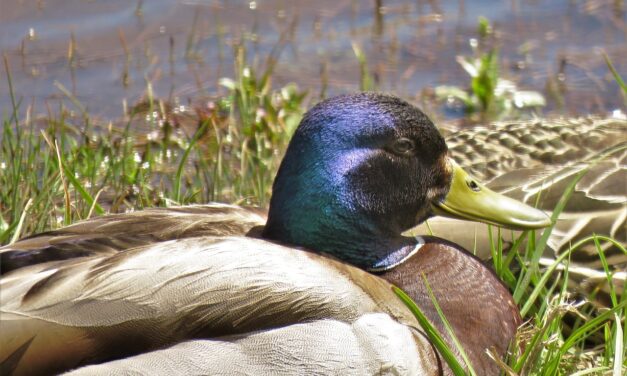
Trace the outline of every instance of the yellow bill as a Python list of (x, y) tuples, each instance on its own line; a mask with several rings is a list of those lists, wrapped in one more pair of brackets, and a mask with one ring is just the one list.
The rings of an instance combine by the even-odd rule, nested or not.
[(551, 225), (551, 220), (544, 212), (528, 205), (493, 191), (478, 182), (451, 159), (449, 158), (453, 172), (453, 177), (451, 187), (444, 201), (433, 204), (434, 214), (453, 218), (471, 220), (519, 230), (543, 228)]

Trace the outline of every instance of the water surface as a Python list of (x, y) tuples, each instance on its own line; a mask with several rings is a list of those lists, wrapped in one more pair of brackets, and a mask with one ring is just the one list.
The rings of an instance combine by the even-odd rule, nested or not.
[[(9, 62), (14, 93), (22, 108), (30, 106), (37, 112), (56, 111), (60, 105), (73, 106), (65, 89), (94, 115), (114, 119), (122, 115), (124, 101), (130, 105), (139, 101), (151, 87), (155, 96), (183, 104), (221, 93), (218, 79), (233, 76), (233, 46), (244, 44), (247, 48), (249, 61), (261, 70), (272, 50), (277, 56), (273, 83), (276, 88), (292, 81), (311, 92), (313, 97), (359, 90), (359, 67), (351, 46), (354, 42), (365, 51), (369, 66), (380, 88), (410, 98), (417, 98), (438, 84), (468, 85), (468, 76), (455, 61), (456, 55), (472, 55), (469, 40), (477, 37), (477, 21), (480, 15), (488, 18), (493, 25), (502, 63), (501, 74), (519, 84), (521, 88), (543, 92), (549, 101), (545, 113), (576, 114), (605, 113), (624, 106), (623, 99), (602, 58), (601, 51), (606, 51), (623, 77), (627, 76), (627, 28), (624, 2), (619, 0), (563, 1), (550, 0), (504, 1), (479, 0), (471, 1), (362, 1), (352, 0), (290, 1), (286, 0), (228, 1), (192, 0), (149, 0), (133, 2), (122, 0), (26, 0), (20, 1), (0, 0), (0, 50)], [(4, 117), (10, 113), (11, 103), (8, 84), (3, 75), (0, 85), (0, 108)]]

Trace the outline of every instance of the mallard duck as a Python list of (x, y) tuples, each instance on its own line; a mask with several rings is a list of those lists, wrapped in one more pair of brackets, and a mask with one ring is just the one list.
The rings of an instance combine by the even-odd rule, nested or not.
[(331, 98), (313, 107), (304, 117), (292, 139), (276, 177), (266, 225), (258, 212), (221, 204), (183, 208), (157, 209), (97, 218), (21, 240), (0, 250), (4, 272), (2, 278), (0, 361), (4, 370), (18, 374), (58, 373), (93, 364), (75, 371), (81, 374), (235, 374), (239, 373), (268, 374), (446, 374), (450, 373), (410, 312), (391, 290), (391, 282), (406, 290), (438, 327), (443, 328), (421, 281), (424, 274), (479, 374), (496, 374), (498, 366), (485, 355), (488, 348), (502, 357), (521, 319), (509, 293), (496, 276), (463, 248), (436, 237), (404, 237), (402, 233), (437, 212), (521, 229), (545, 227), (551, 223), (542, 211), (490, 191), (468, 175), (450, 159), (445, 142), (431, 121), (418, 109), (397, 98), (372, 92)]
[(442, 326), (420, 280), (423, 273), (432, 286), (441, 306), (465, 347), (476, 371), (482, 374), (497, 374), (497, 367), (484, 352), (489, 347), (498, 355), (504, 354), (520, 320), (509, 293), (481, 263), (461, 249), (436, 239), (424, 238), (424, 244), (408, 262), (378, 277), (330, 258), (246, 237), (196, 237), (135, 248), (112, 256), (90, 257), (17, 270), (3, 278), (2, 355), (21, 359), (14, 374), (33, 374), (58, 372), (91, 363), (103, 364), (78, 370), (77, 374), (242, 374), (371, 374), (386, 373), (435, 375), (441, 373), (442, 361), (425, 338), (420, 327), (383, 279), (404, 286), (442, 331)]
[[(540, 262), (545, 265), (551, 264), (554, 258), (579, 241), (594, 234), (609, 236), (623, 244), (627, 243), (627, 163), (627, 121), (620, 119), (582, 118), (565, 120), (537, 120), (530, 122), (502, 122), (483, 127), (450, 131), (446, 139), (450, 154), (463, 168), (484, 181), (491, 189), (527, 203), (533, 204), (548, 212), (553, 211), (569, 183), (584, 169), (588, 168), (560, 216), (548, 241), (549, 251)], [(607, 280), (595, 245), (588, 242), (571, 254), (570, 276), (572, 291), (580, 291), (586, 295), (595, 294), (595, 303), (609, 305)], [(443, 237), (472, 250), (483, 259), (490, 257), (490, 244), (487, 226), (479, 223), (465, 224), (470, 230), (463, 232), (457, 230), (463, 223), (451, 218), (437, 217), (427, 221), (433, 234)], [(609, 264), (614, 268), (615, 290), (622, 295), (627, 265), (627, 255), (611, 242), (599, 241)], [(415, 233), (429, 233), (426, 224), (415, 228)], [(506, 246), (511, 245), (511, 232), (506, 232), (504, 238)]]

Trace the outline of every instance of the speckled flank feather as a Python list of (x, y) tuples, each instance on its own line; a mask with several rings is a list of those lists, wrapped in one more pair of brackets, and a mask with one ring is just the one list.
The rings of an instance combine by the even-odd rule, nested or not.
[(327, 319), (298, 324), (245, 335), (223, 337), (215, 340), (198, 340), (186, 341), (168, 348), (150, 352), (108, 363), (86, 367), (66, 375), (99, 376), (138, 374), (163, 375), (240, 375), (244, 376), (271, 375), (341, 375), (352, 376), (388, 374), (393, 375), (414, 375), (429, 374), (420, 370), (420, 363), (431, 359), (413, 351), (414, 339), (411, 332), (385, 314), (368, 314), (351, 323)]

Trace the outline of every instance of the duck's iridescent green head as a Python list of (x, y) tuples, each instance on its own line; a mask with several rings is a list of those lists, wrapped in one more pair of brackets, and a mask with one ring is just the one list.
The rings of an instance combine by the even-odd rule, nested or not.
[(428, 117), (415, 107), (395, 97), (376, 93), (361, 93), (332, 98), (318, 104), (306, 114), (291, 141), (274, 183), (267, 225), (264, 230), (264, 237), (330, 254), (366, 269), (387, 269), (402, 261), (417, 249), (416, 239), (400, 235), (432, 214), (433, 206), (445, 202), (453, 179), (454, 168), (447, 155), (447, 148), (444, 140)]

